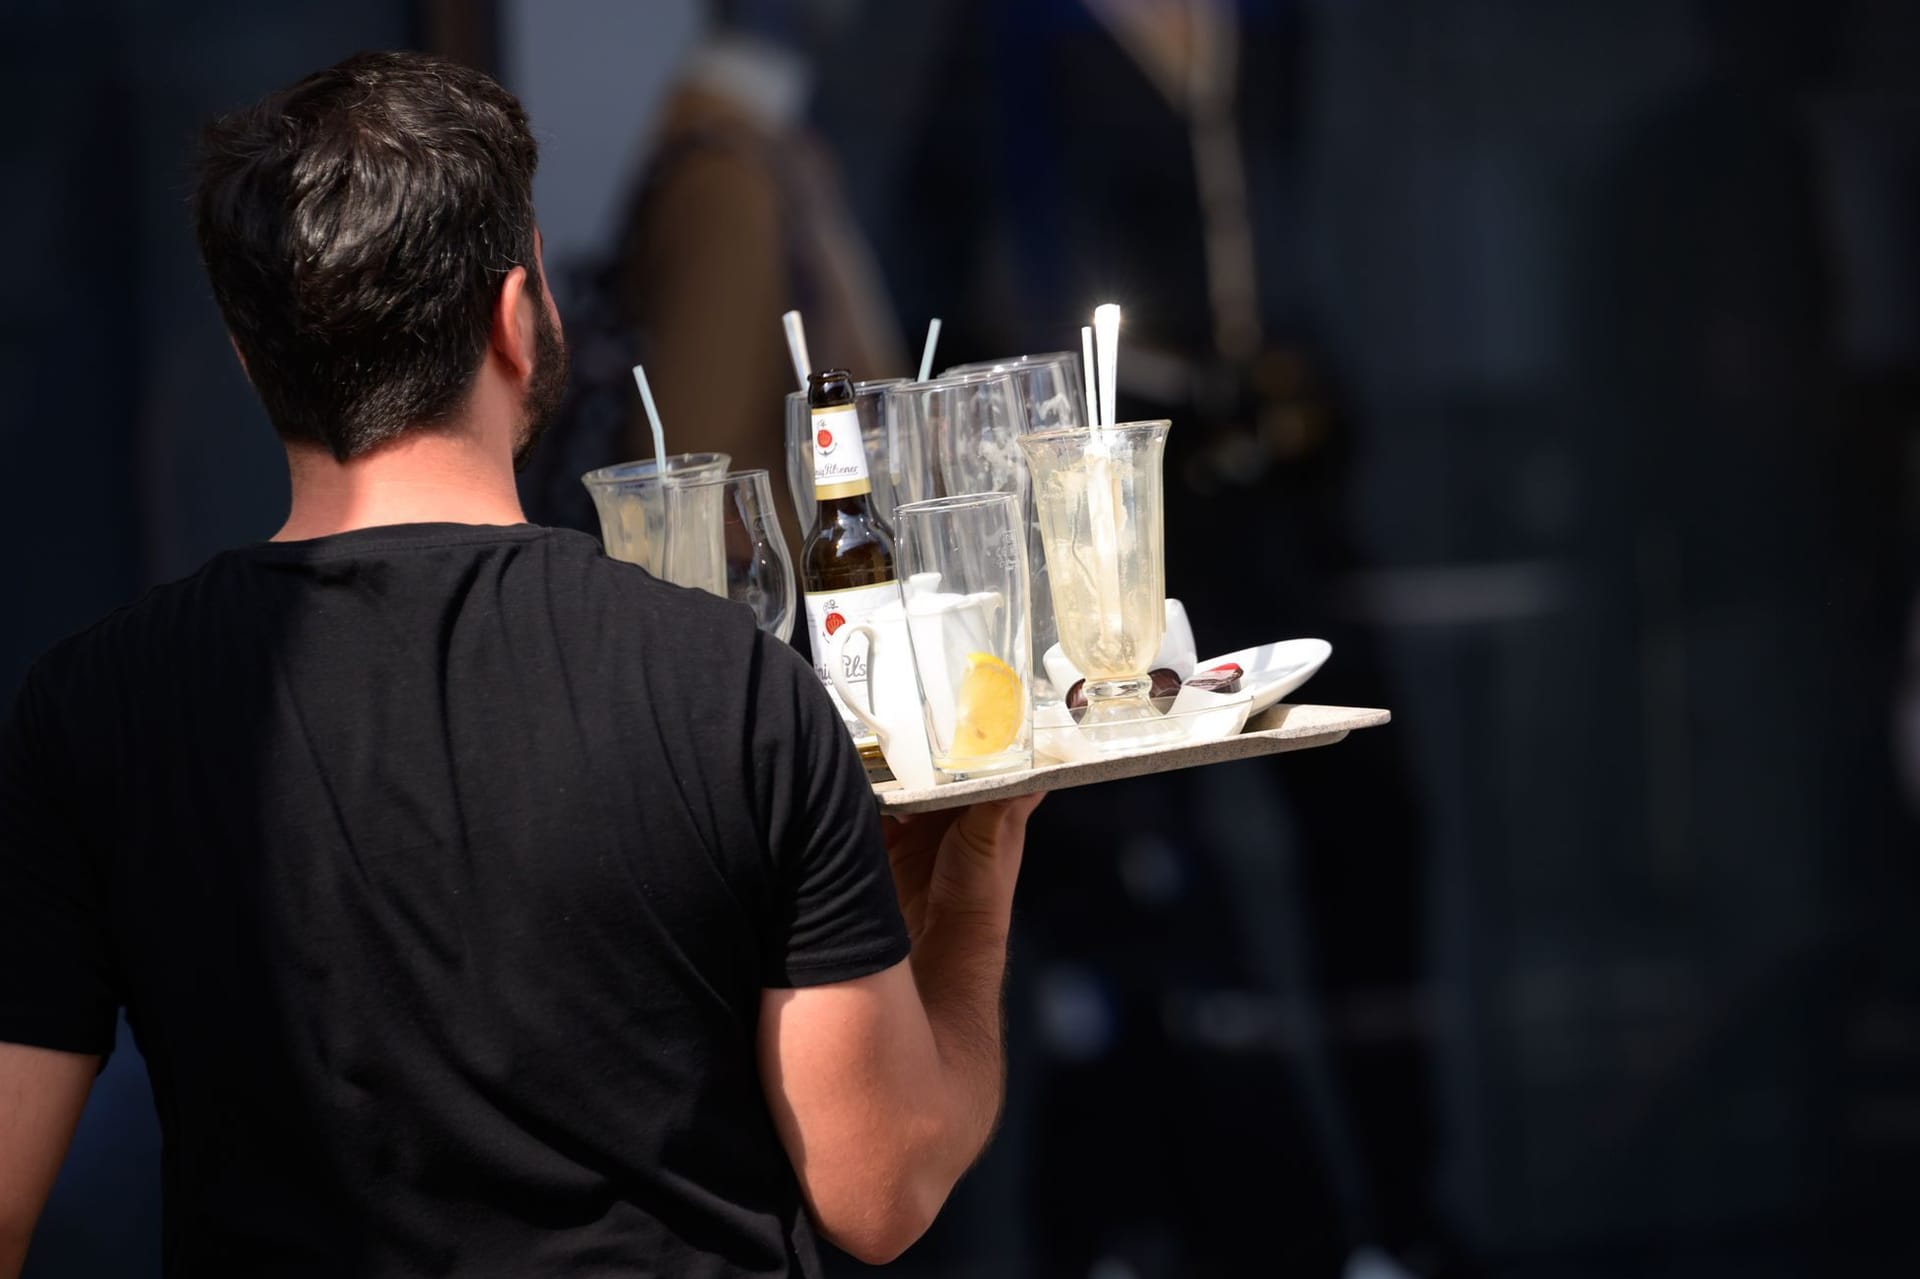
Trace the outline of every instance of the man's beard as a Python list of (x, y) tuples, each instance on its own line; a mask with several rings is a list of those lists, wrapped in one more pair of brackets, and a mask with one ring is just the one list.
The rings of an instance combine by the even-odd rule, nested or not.
[(570, 369), (569, 351), (547, 307), (543, 304), (536, 306), (535, 348), (534, 368), (523, 405), (523, 420), (513, 457), (516, 472), (523, 469), (540, 440), (558, 413), (565, 399)]

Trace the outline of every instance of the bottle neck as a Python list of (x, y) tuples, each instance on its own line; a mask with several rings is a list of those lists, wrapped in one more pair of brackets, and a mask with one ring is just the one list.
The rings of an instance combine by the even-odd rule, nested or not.
[(814, 522), (816, 526), (830, 525), (843, 518), (852, 517), (861, 518), (871, 522), (877, 520), (877, 515), (872, 506), (870, 485), (862, 484), (854, 491), (834, 494), (818, 495)]

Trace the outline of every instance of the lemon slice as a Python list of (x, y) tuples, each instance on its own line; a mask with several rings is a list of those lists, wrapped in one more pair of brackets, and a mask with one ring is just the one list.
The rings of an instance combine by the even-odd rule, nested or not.
[(951, 754), (958, 758), (978, 758), (997, 754), (1013, 746), (1025, 721), (1025, 690), (1017, 673), (1003, 661), (988, 653), (974, 652), (967, 656), (967, 667), (956, 690), (956, 719)]

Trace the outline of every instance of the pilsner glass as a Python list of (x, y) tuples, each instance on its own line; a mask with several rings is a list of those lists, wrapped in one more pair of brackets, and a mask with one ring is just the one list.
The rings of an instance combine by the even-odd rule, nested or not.
[(1018, 498), (1004, 492), (947, 497), (898, 507), (896, 557), (900, 571), (907, 631), (919, 684), (934, 768), (948, 781), (1025, 769), (1032, 765), (1031, 639), (1024, 519)]
[(1019, 500), (1029, 567), (1034, 650), (1032, 665), (1043, 701), (1060, 694), (1045, 681), (1041, 657), (1055, 641), (1047, 562), (1031, 497), (1028, 468), (1017, 441), (1026, 428), (1020, 393), (1012, 375), (1002, 372), (949, 376), (887, 388), (884, 394), (886, 417), (933, 444), (943, 494), (1009, 493)]
[(668, 561), (666, 532), (669, 516), (668, 490), (681, 480), (724, 475), (732, 459), (726, 454), (709, 452), (668, 455), (663, 469), (656, 458), (593, 470), (581, 477), (598, 511), (607, 556), (640, 565), (661, 579), (704, 588), (718, 573), (717, 517), (714, 523), (717, 538), (711, 546), (683, 541), (678, 575)]
[(1052, 602), (1061, 649), (1085, 677), (1086, 725), (1141, 723), (1141, 734), (1111, 733), (1114, 739), (1148, 734), (1150, 662), (1161, 644), (1165, 620), (1162, 460), (1170, 422), (1152, 421), (1094, 429), (1069, 429), (1021, 436), (1020, 445), (1032, 470), (1035, 502), (1052, 577)]
[[(713, 537), (703, 521), (717, 519), (722, 562), (720, 591), (702, 582), (686, 582), (750, 607), (760, 628), (783, 642), (790, 641), (795, 621), (796, 590), (793, 563), (778, 522), (769, 473), (762, 468), (721, 475), (699, 476), (677, 482), (669, 496), (669, 518), (666, 529), (668, 565), (703, 556)], [(690, 555), (680, 554), (681, 540), (690, 536), (700, 550)]]
[(1012, 377), (1021, 396), (1027, 431), (1034, 432), (1088, 425), (1082, 359), (1078, 352), (1054, 352), (975, 362), (951, 367), (941, 374), (942, 378), (973, 373), (1005, 373)]
[[(855, 406), (867, 456), (874, 507), (882, 522), (891, 526), (893, 510), (898, 505), (935, 496), (934, 460), (930, 442), (904, 424), (889, 423), (884, 414), (883, 391), (909, 382), (904, 377), (855, 382)], [(805, 392), (792, 392), (785, 397), (785, 430), (789, 490), (803, 522), (815, 508), (811, 417)]]

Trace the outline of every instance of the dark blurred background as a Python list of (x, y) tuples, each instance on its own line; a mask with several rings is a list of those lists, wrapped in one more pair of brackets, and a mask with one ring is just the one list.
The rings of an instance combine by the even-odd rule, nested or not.
[[(624, 366), (648, 355), (678, 449), (714, 443), (779, 468), (780, 309), (806, 309), (818, 363), (857, 350), (863, 376), (902, 374), (929, 316), (945, 319), (940, 363), (1070, 347), (1095, 302), (1126, 304), (1125, 416), (1169, 416), (1169, 590), (1185, 599), (1204, 652), (1317, 633), (1336, 653), (1302, 697), (1393, 708), (1394, 723), (1331, 749), (1056, 797), (1035, 821), (1016, 936), (1009, 1111), (999, 1142), (899, 1273), (924, 1276), (1749, 1277), (1920, 1273), (1920, 980), (1915, 814), (1920, 801), (1920, 450), (1920, 6), (1888, 0), (736, 0), (336, 0), (323, 6), (12, 0), (0, 59), (7, 112), (0, 221), (16, 288), (0, 322), (6, 453), (0, 527), (14, 552), (0, 663), (8, 687), (45, 645), (228, 545), (271, 535), (286, 500), (280, 450), (231, 357), (195, 257), (183, 202), (196, 124), (364, 46), (430, 47), (488, 68), (522, 96), (543, 142), (539, 211), (578, 375), (575, 399), (525, 489), (536, 517), (590, 526), (574, 476), (638, 453)], [(138, 1055), (125, 1043), (102, 1078), (27, 1269), (34, 1277), (157, 1274), (159, 1140)]]

